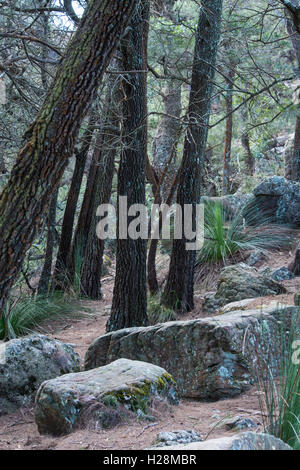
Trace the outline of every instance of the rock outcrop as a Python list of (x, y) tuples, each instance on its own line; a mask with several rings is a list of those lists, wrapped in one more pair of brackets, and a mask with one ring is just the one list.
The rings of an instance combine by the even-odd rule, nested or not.
[(35, 417), (39, 432), (43, 434), (49, 434), (57, 436), (70, 433), (76, 427), (81, 427), (87, 423), (105, 427), (112, 427), (121, 421), (126, 409), (144, 416), (153, 398), (165, 398), (172, 404), (178, 404), (176, 384), (170, 375), (162, 368), (149, 363), (124, 359), (119, 359), (106, 366), (80, 373), (68, 374), (58, 378), (44, 382), (37, 393)]
[(34, 401), (35, 393), (43, 381), (72, 372), (76, 372), (80, 370), (80, 358), (71, 345), (65, 344), (61, 342), (42, 335), (33, 335), (26, 337), (12, 340), (8, 342), (0, 344), (0, 415), (11, 412)]
[[(284, 224), (289, 224), (300, 227), (300, 183), (288, 180), (282, 177), (274, 176), (264, 181), (253, 190), (253, 199), (248, 203), (256, 210), (258, 215), (271, 217), (275, 223)], [(248, 213), (245, 210), (245, 215)]]
[(188, 444), (194, 442), (202, 442), (203, 440), (199, 433), (192, 430), (177, 430), (172, 432), (168, 431), (165, 431), (158, 433), (156, 441), (156, 447), (174, 446), (182, 444)]
[(236, 311), (226, 314), (203, 319), (169, 322), (148, 327), (140, 327), (125, 329), (109, 333), (96, 339), (88, 349), (85, 359), (85, 369), (90, 370), (109, 363), (121, 357), (148, 362), (163, 367), (176, 379), (179, 394), (184, 397), (215, 400), (235, 396), (249, 389), (252, 383), (248, 360), (253, 364), (254, 356), (248, 348), (254, 335), (259, 335), (263, 326), (268, 351), (280, 336), (279, 330), (283, 316), (288, 327), (289, 321), (299, 313), (297, 307), (278, 308), (273, 306), (263, 310)]
[(229, 303), (247, 299), (272, 295), (278, 295), (286, 292), (286, 289), (280, 284), (267, 275), (253, 267), (251, 267), (243, 263), (229, 266), (222, 269), (218, 283), (217, 292), (213, 295), (207, 296), (205, 299), (203, 308), (207, 311), (213, 311)]
[(164, 447), (154, 447), (151, 449), (156, 450), (170, 451), (172, 450), (181, 451), (190, 451), (213, 450), (237, 450), (239, 451), (244, 450), (248, 451), (273, 450), (292, 450), (292, 448), (281, 440), (271, 435), (262, 433), (260, 434), (252, 432), (245, 432), (235, 436), (218, 438), (209, 440), (202, 442), (196, 442), (184, 445), (179, 445)]

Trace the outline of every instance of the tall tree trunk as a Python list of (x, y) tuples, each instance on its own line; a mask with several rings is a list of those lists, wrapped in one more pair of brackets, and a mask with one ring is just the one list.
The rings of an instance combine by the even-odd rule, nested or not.
[[(184, 220), (185, 212), (185, 204), (191, 204), (194, 210), (196, 205), (200, 203), (200, 191), (201, 173), (207, 141), (208, 126), (211, 106), (212, 83), (220, 34), (222, 11), (222, 0), (209, 0), (201, 7), (195, 41), (195, 48), (191, 87), (188, 114), (190, 121), (189, 128), (185, 139), (183, 157), (177, 192), (177, 203), (181, 206)], [(195, 250), (186, 250), (187, 241), (183, 231), (182, 239), (174, 239), (167, 282), (162, 298), (162, 304), (183, 311), (188, 311), (194, 308), (193, 292), (195, 255)], [(193, 219), (193, 229), (195, 229), (195, 213)]]
[(249, 176), (253, 176), (255, 171), (255, 161), (253, 155), (251, 151), (249, 135), (247, 127), (248, 125), (248, 112), (247, 105), (245, 105), (242, 110), (241, 114), (243, 125), (241, 140), (242, 145), (245, 152), (245, 158), (244, 156), (246, 174)]
[[(74, 276), (74, 259), (79, 254), (84, 255), (85, 246), (88, 236), (92, 215), (93, 200), (95, 188), (97, 172), (97, 168), (100, 161), (101, 155), (102, 136), (102, 132), (100, 129), (97, 134), (95, 145), (87, 179), (86, 187), (80, 211), (74, 236), (71, 251), (71, 257), (68, 264), (68, 271), (70, 280), (72, 280)], [(103, 123), (99, 126), (102, 127)]]
[(95, 113), (93, 110), (90, 115), (87, 127), (80, 141), (80, 147), (78, 151), (75, 151), (75, 157), (76, 157), (74, 170), (66, 204), (62, 226), (61, 235), (54, 274), (53, 286), (63, 287), (66, 283), (68, 276), (68, 261), (70, 256), (73, 228), (77, 204), (85, 168), (87, 157), (92, 140), (95, 122)]
[[(163, 182), (160, 189), (162, 202), (165, 202), (173, 181), (176, 174), (176, 147), (181, 126), (180, 124), (181, 104), (181, 87), (179, 83), (170, 82), (163, 93), (164, 109), (164, 115), (158, 124), (155, 137), (152, 146), (152, 163), (158, 177), (161, 178), (167, 164), (167, 170), (165, 173)], [(172, 159), (169, 163), (170, 155), (174, 155)]]
[[(296, 121), (294, 139), (294, 145), (292, 157), (286, 162), (286, 175), (291, 177), (291, 179), (296, 181), (300, 181), (300, 95), (298, 97), (297, 114)], [(298, 79), (300, 79), (300, 35), (291, 16), (289, 11), (285, 8), (286, 23), (287, 31), (290, 36), (290, 38), (295, 54), (297, 62), (297, 67)]]
[[(155, 238), (151, 239), (148, 255), (147, 270), (147, 274), (148, 284), (149, 290), (152, 295), (157, 293), (159, 289), (157, 277), (156, 266), (156, 256), (159, 240)], [(174, 198), (176, 191), (179, 177), (180, 169), (179, 169), (174, 179), (167, 198), (165, 202), (167, 206), (170, 205)], [(159, 216), (159, 222), (158, 220), (159, 228), (159, 234), (161, 235), (162, 226), (163, 222), (162, 214), (160, 211)]]
[(94, 197), (92, 203), (92, 214), (90, 227), (86, 243), (81, 275), (81, 289), (83, 294), (94, 300), (101, 300), (101, 276), (103, 264), (103, 257), (105, 241), (97, 237), (96, 229), (98, 218), (96, 214), (98, 206), (109, 203), (111, 195), (113, 175), (115, 166), (114, 163), (117, 150), (120, 145), (120, 119), (119, 104), (121, 100), (119, 86), (119, 79), (116, 84), (114, 78), (108, 81), (108, 87), (106, 103), (107, 115), (102, 130), (101, 156), (97, 166), (94, 188)]
[(223, 195), (230, 193), (231, 189), (231, 149), (232, 145), (233, 125), (233, 91), (235, 71), (235, 65), (231, 63), (228, 71), (228, 75), (226, 78), (226, 84), (225, 109), (226, 117), (225, 139), (225, 143), (223, 161), (223, 178), (222, 189)]
[(45, 259), (42, 272), (39, 280), (38, 289), (38, 295), (44, 295), (48, 294), (49, 290), (49, 285), (51, 277), (52, 265), (53, 255), (55, 240), (55, 233), (56, 213), (58, 194), (58, 189), (52, 197), (48, 217), (48, 230), (46, 250), (45, 255)]
[[(138, 10), (131, 23), (131, 29), (121, 44), (124, 71), (141, 71), (127, 74), (122, 84), (124, 92), (123, 105), (123, 135), (121, 155), (118, 177), (118, 196), (127, 196), (128, 207), (134, 204), (145, 204), (145, 179), (147, 148), (147, 91), (146, 82), (147, 58), (147, 47), (149, 16), (149, 0), (142, 0)], [(111, 315), (107, 325), (107, 331), (116, 330), (127, 327), (147, 325), (146, 255), (146, 240), (140, 238), (136, 240), (130, 238), (122, 239), (118, 236), (117, 243), (116, 273)], [(117, 231), (120, 225), (120, 218), (117, 219)], [(128, 217), (128, 225), (134, 218)]]
[(26, 252), (29, 248), (40, 225), (41, 218), (48, 208), (52, 195), (57, 189), (64, 170), (73, 151), (74, 144), (83, 118), (88, 110), (107, 66), (124, 30), (131, 18), (137, 5), (137, 0), (91, 0), (76, 32), (66, 50), (65, 57), (58, 68), (55, 78), (39, 114), (24, 136), (24, 143), (12, 172), (8, 183), (0, 197), (0, 311), (3, 306), (10, 290), (20, 271)]
[[(164, 115), (158, 124), (152, 147), (152, 155), (153, 167), (158, 180), (158, 184), (152, 186), (154, 197), (154, 203), (159, 204), (164, 203), (171, 204), (176, 193), (173, 182), (177, 172), (176, 158), (177, 156), (177, 146), (181, 131), (181, 126), (180, 119), (182, 107), (181, 106), (181, 83), (170, 79), (162, 95), (164, 107)], [(155, 239), (151, 239), (148, 253), (147, 264), (147, 272), (148, 286), (151, 294), (155, 294), (158, 290), (158, 284), (156, 268), (156, 256), (159, 240)], [(173, 10), (175, 2), (174, 0), (159, 0), (154, 2), (154, 11), (157, 16), (166, 18), (175, 22)], [(159, 222), (161, 231), (161, 213)]]

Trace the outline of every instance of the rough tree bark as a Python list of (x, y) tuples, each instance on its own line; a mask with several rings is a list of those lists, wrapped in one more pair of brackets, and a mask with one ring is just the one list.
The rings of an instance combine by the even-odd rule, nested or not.
[(64, 170), (73, 151), (74, 144), (82, 121), (88, 109), (101, 80), (105, 70), (120, 39), (137, 6), (138, 0), (91, 0), (74, 36), (68, 46), (63, 60), (58, 68), (53, 84), (37, 117), (24, 136), (24, 144), (19, 154), (8, 183), (0, 197), (0, 310), (2, 309), (11, 287), (18, 275), (27, 250), (31, 245), (40, 223), (41, 217), (48, 208), (52, 195), (57, 189)]
[(56, 213), (58, 194), (58, 189), (52, 197), (48, 217), (48, 228), (47, 241), (45, 255), (45, 259), (41, 275), (39, 280), (38, 289), (38, 295), (44, 295), (48, 294), (52, 268), (53, 253), (55, 241), (55, 233)]
[(225, 107), (226, 120), (225, 133), (225, 142), (223, 160), (223, 178), (222, 189), (223, 195), (230, 193), (231, 189), (231, 153), (233, 130), (233, 92), (235, 72), (235, 64), (231, 63), (228, 69), (228, 72), (226, 78), (226, 84)]
[(157, 127), (156, 134), (153, 141), (152, 148), (152, 163), (158, 177), (160, 179), (164, 171), (165, 167), (169, 160), (171, 154), (173, 155), (173, 159), (169, 164), (160, 189), (162, 202), (165, 202), (167, 197), (176, 173), (176, 146), (179, 136), (179, 132), (181, 127), (180, 123), (181, 105), (181, 88), (180, 83), (176, 83), (170, 82), (167, 86), (163, 93), (164, 111), (165, 114), (160, 121)]
[[(184, 145), (183, 159), (179, 179), (177, 194), (177, 203), (182, 207), (183, 217), (185, 212), (184, 204), (191, 204), (193, 208), (200, 202), (200, 190), (201, 174), (207, 139), (208, 125), (211, 105), (212, 83), (220, 34), (222, 11), (222, 0), (209, 0), (201, 7), (195, 41), (195, 48), (191, 87), (188, 114), (190, 122)], [(195, 251), (186, 251), (186, 239), (184, 235), (181, 239), (174, 239), (167, 282), (162, 298), (162, 304), (183, 311), (188, 311), (194, 308), (193, 294)], [(193, 217), (193, 227), (195, 230), (195, 217)]]
[[(300, 99), (299, 92), (298, 90), (297, 109), (297, 113), (295, 129), (294, 138), (294, 144), (293, 151), (286, 163), (286, 176), (295, 181), (300, 181)], [(295, 54), (297, 62), (298, 80), (300, 79), (300, 35), (292, 16), (290, 10), (286, 9), (285, 12), (286, 22), (286, 26)]]
[[(149, 0), (143, 0), (131, 23), (131, 29), (121, 44), (123, 67), (125, 71), (141, 71), (139, 72), (126, 74), (126, 79), (121, 83), (124, 91), (123, 106), (123, 120), (121, 157), (118, 176), (118, 196), (127, 196), (128, 207), (134, 204), (145, 204), (145, 179), (147, 148), (147, 103), (146, 92), (147, 48), (149, 13)], [(146, 256), (146, 241), (140, 238), (136, 240), (130, 238), (124, 239), (117, 237), (117, 248), (116, 273), (111, 315), (106, 327), (108, 331), (147, 324)], [(128, 217), (128, 224), (132, 221), (133, 217)], [(117, 231), (121, 220), (117, 220)]]
[(94, 300), (100, 300), (102, 295), (101, 292), (101, 276), (102, 272), (104, 247), (105, 241), (97, 237), (96, 230), (97, 222), (101, 220), (96, 216), (98, 205), (106, 204), (110, 201), (115, 164), (115, 159), (117, 151), (120, 146), (120, 115), (119, 104), (121, 100), (119, 85), (119, 81), (112, 76), (108, 83), (107, 95), (105, 108), (107, 112), (101, 131), (102, 137), (100, 152), (101, 152), (100, 159), (97, 165), (94, 187), (93, 191), (94, 195), (92, 203), (92, 213), (90, 226), (85, 248), (81, 277), (81, 289), (83, 294)]
[(87, 127), (81, 138), (78, 151), (75, 150), (75, 165), (64, 214), (61, 232), (60, 242), (56, 262), (54, 273), (53, 285), (54, 289), (56, 286), (63, 288), (67, 281), (68, 275), (68, 269), (71, 247), (73, 228), (77, 204), (85, 168), (87, 157), (92, 140), (96, 116), (94, 109), (90, 115)]
[(247, 127), (248, 125), (248, 112), (247, 105), (245, 105), (242, 110), (241, 114), (243, 125), (241, 140), (242, 145), (245, 152), (245, 156), (244, 157), (246, 174), (250, 176), (253, 176), (255, 171), (255, 160), (251, 151), (249, 135)]
[(300, 274), (300, 246), (299, 246), (296, 251), (295, 258), (293, 262), (289, 267), (290, 271), (291, 271), (297, 276), (299, 276)]

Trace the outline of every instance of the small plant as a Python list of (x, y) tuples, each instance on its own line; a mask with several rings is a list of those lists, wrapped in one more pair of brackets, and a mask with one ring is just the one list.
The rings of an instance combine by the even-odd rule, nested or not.
[(31, 333), (33, 331), (41, 328), (42, 323), (48, 320), (58, 320), (73, 317), (79, 317), (87, 314), (87, 310), (83, 308), (79, 301), (72, 298), (57, 294), (51, 297), (37, 296), (35, 297), (23, 296), (14, 301), (10, 300), (6, 305), (2, 316), (0, 319), (0, 339), (11, 339)]
[(163, 323), (176, 320), (176, 313), (172, 310), (168, 308), (165, 307), (159, 303), (159, 301), (156, 296), (151, 296), (148, 300), (148, 316), (149, 324), (153, 325), (159, 323)]
[(251, 250), (259, 249), (265, 251), (287, 248), (291, 245), (291, 240), (290, 229), (271, 223), (269, 219), (265, 218), (259, 220), (255, 212), (248, 212), (247, 227), (243, 215), (242, 209), (233, 217), (229, 216), (225, 208), (219, 203), (214, 203), (208, 202), (205, 206), (204, 229), (204, 234), (205, 240), (202, 249), (198, 252), (196, 265), (206, 265), (219, 263), (225, 265), (228, 259), (240, 256), (244, 252)]
[[(295, 345), (299, 343), (295, 341), (300, 338), (299, 329), (299, 325), (294, 320), (288, 329), (284, 317), (280, 323), (280, 332), (276, 335), (270, 331), (268, 336), (262, 330), (254, 341), (254, 346), (253, 375), (258, 388), (260, 405), (265, 432), (273, 435), (279, 438), (296, 450), (300, 450), (300, 364), (295, 359)], [(261, 354), (262, 347), (265, 353)], [(267, 349), (270, 354), (265, 354)]]

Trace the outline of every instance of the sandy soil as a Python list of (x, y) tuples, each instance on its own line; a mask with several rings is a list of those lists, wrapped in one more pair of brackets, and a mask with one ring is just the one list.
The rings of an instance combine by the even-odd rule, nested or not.
[[(104, 449), (108, 450), (125, 449), (143, 449), (152, 445), (158, 432), (182, 429), (192, 429), (200, 433), (203, 438), (229, 435), (234, 431), (227, 431), (222, 423), (225, 418), (232, 417), (237, 415), (251, 418), (258, 423), (257, 431), (262, 430), (262, 422), (258, 399), (258, 392), (254, 388), (248, 392), (234, 399), (226, 400), (210, 403), (191, 400), (181, 400), (179, 406), (154, 413), (157, 420), (153, 423), (131, 421), (110, 430), (104, 430), (91, 428), (73, 432), (71, 435), (57, 438), (46, 436), (40, 436), (34, 421), (34, 408), (22, 409), (11, 415), (0, 417), (0, 449), (26, 449), (30, 450), (55, 449)], [(113, 272), (103, 280), (103, 300), (99, 302), (83, 302), (84, 306), (90, 308), (91, 316), (87, 318), (73, 320), (68, 322), (54, 322), (44, 326), (45, 331), (51, 336), (65, 342), (72, 343), (82, 359), (88, 347), (94, 339), (105, 333), (105, 326), (109, 313), (113, 290)], [(300, 288), (300, 277), (293, 280), (283, 282), (289, 293), (279, 296), (271, 296), (253, 300), (249, 307), (257, 307), (275, 300), (281, 303), (293, 304), (294, 292)], [(282, 253), (274, 255), (263, 264), (276, 268), (287, 265), (293, 259), (291, 254)], [(202, 318), (207, 315), (202, 312), (201, 307), (203, 298), (200, 293), (196, 300), (195, 310), (179, 318), (182, 320), (197, 318)]]

